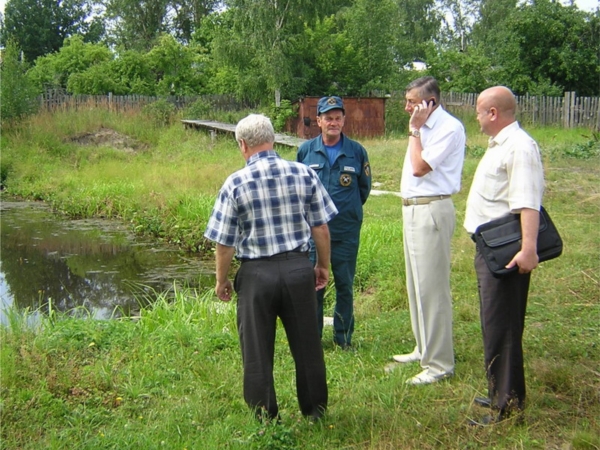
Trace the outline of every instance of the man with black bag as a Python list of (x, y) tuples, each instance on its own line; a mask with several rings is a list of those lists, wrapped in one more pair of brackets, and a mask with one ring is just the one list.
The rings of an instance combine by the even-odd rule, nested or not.
[(488, 148), (477, 168), (467, 201), (464, 227), (472, 236), (480, 225), (511, 214), (520, 214), (522, 238), (521, 248), (506, 266), (507, 269), (519, 267), (502, 276), (495, 275), (489, 269), (479, 247), (476, 252), (474, 264), (477, 276), (481, 309), (480, 314), (483, 337), (485, 364), (488, 381), (488, 398), (480, 397), (474, 398), (477, 404), (491, 407), (491, 413), (478, 420), (471, 420), (470, 425), (485, 425), (507, 419), (512, 415), (520, 422), (526, 395), (522, 343), (526, 308), (531, 272), (538, 265), (537, 240), (544, 184), (543, 169), (538, 144), (519, 125), (516, 119), (516, 98), (507, 87), (497, 86), (484, 90), (478, 97), (476, 111), (481, 130), (490, 137)]

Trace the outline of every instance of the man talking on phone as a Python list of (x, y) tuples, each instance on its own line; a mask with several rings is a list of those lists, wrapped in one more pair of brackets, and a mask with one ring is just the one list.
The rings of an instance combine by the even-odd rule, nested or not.
[(411, 353), (394, 355), (393, 360), (398, 364), (420, 362), (422, 371), (407, 380), (408, 384), (416, 385), (429, 384), (454, 375), (454, 359), (452, 329), (452, 301), (450, 287), (450, 245), (455, 226), (455, 210), (451, 196), (460, 190), (462, 168), (464, 159), (466, 137), (464, 128), (460, 121), (444, 110), (440, 103), (440, 89), (435, 78), (428, 76), (413, 81), (405, 89), (405, 109), (409, 115), (408, 146), (403, 167), (401, 182), (404, 251), (406, 272), (406, 280), (412, 329), (416, 342), (415, 349)]

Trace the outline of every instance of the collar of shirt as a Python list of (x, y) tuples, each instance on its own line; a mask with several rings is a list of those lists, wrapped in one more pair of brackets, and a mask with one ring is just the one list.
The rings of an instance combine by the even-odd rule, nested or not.
[(489, 139), (488, 142), (488, 147), (491, 148), (495, 147), (495, 146), (504, 144), (509, 137), (516, 129), (520, 128), (519, 122), (515, 121), (508, 125), (501, 130), (496, 136)]
[(266, 150), (257, 153), (249, 157), (246, 163), (247, 166), (252, 164), (260, 159), (264, 158), (273, 157), (279, 157), (279, 155), (273, 150)]
[(430, 114), (426, 121), (424, 125), (425, 126), (430, 129), (434, 127), (435, 124), (444, 110), (442, 106), (440, 105)]

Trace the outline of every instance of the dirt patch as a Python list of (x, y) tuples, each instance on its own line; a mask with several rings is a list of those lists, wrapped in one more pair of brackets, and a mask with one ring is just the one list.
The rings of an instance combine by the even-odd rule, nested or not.
[(86, 146), (109, 147), (125, 151), (123, 152), (133, 153), (147, 148), (147, 145), (139, 142), (134, 139), (122, 134), (121, 134), (114, 130), (106, 128), (101, 128), (94, 132), (87, 132), (79, 134), (70, 138), (69, 141)]

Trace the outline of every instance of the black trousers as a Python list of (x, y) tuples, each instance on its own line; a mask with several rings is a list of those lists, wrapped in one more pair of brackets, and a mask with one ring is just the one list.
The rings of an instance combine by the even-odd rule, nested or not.
[(288, 252), (266, 258), (244, 261), (235, 278), (235, 289), (238, 295), (237, 319), (244, 371), (244, 396), (246, 403), (260, 415), (265, 413), (272, 418), (277, 417), (279, 411), (274, 386), (273, 369), (277, 316), (282, 321), (295, 363), (297, 396), (302, 414), (306, 416), (321, 417), (327, 406), (328, 395), (324, 357), (317, 322), (317, 307), (314, 269), (306, 253)]
[(474, 263), (477, 276), (480, 301), (480, 315), (483, 338), (485, 364), (488, 381), (488, 391), (493, 407), (499, 409), (501, 416), (508, 416), (511, 412), (523, 409), (526, 395), (523, 357), (522, 340), (530, 279), (530, 274), (520, 274), (516, 271), (502, 278), (495, 278), (487, 267), (481, 254), (477, 250)]

